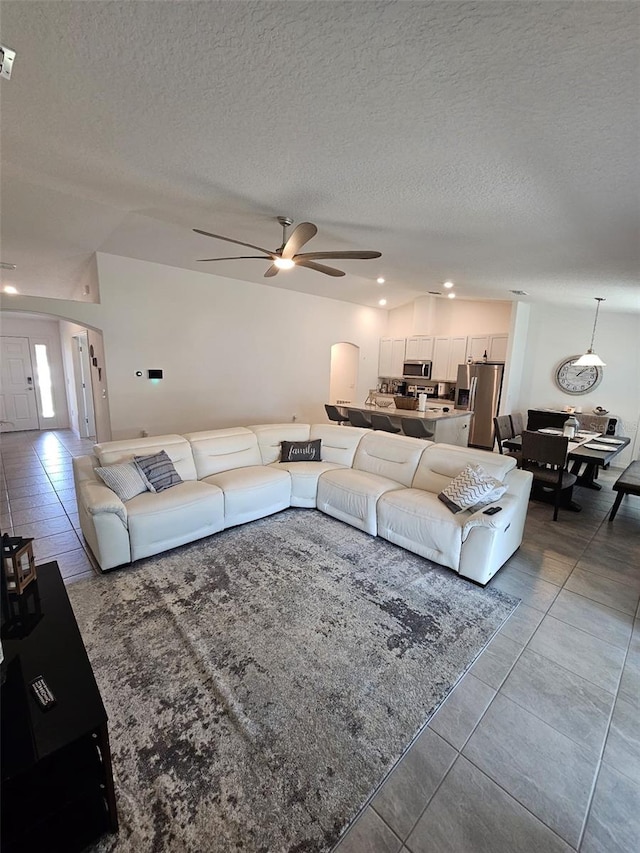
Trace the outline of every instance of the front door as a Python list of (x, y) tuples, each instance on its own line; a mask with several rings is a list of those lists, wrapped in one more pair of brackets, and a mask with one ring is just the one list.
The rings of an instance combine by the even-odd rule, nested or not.
[(40, 429), (37, 409), (34, 378), (28, 338), (1, 336), (0, 406), (0, 427), (3, 432)]

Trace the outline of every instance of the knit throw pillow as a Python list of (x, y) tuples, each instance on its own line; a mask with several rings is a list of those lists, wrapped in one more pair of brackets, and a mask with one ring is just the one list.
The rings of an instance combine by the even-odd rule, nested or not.
[(159, 453), (147, 456), (137, 456), (133, 458), (142, 475), (147, 481), (149, 490), (155, 492), (160, 492), (172, 487), (183, 482), (176, 470), (166, 451), (162, 450)]
[(480, 465), (472, 464), (466, 466), (443, 490), (438, 497), (454, 514), (467, 509), (480, 509), (500, 499), (507, 490), (507, 486), (486, 472)]

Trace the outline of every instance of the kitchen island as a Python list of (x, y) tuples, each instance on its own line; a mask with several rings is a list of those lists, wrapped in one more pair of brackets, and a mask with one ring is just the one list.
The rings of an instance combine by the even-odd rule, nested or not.
[[(428, 430), (434, 434), (431, 440), (436, 442), (468, 447), (469, 429), (472, 412), (454, 409), (452, 401), (441, 401), (440, 405), (427, 407), (426, 411), (400, 409), (393, 405), (385, 407), (369, 404), (358, 406), (339, 406), (338, 408), (346, 414), (348, 409), (357, 410), (367, 415), (375, 413), (388, 415), (394, 425), (401, 428), (401, 418), (407, 418), (423, 420)], [(449, 407), (449, 411), (442, 410)]]

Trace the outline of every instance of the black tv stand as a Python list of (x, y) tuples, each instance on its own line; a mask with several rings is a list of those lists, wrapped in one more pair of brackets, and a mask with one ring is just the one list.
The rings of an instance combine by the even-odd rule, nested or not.
[[(38, 577), (21, 596), (20, 607), (3, 608), (2, 643), (5, 657), (2, 689), (2, 851), (9, 853), (77, 853), (106, 831), (117, 832), (118, 824), (107, 724), (107, 716), (57, 564), (52, 562), (37, 567)], [(42, 675), (55, 698), (55, 704), (46, 710), (40, 707), (30, 684)]]

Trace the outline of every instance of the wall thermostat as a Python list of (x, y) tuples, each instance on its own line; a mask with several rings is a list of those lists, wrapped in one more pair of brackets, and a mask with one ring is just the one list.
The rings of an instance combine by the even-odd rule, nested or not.
[(163, 369), (148, 369), (148, 379), (163, 379)]

